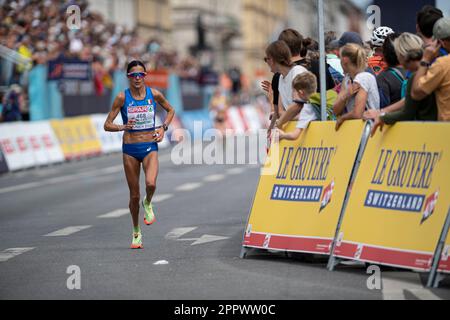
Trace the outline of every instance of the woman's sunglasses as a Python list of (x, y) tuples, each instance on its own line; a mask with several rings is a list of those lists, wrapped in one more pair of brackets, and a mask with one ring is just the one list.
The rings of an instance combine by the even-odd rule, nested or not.
[(138, 78), (145, 78), (146, 74), (145, 72), (137, 72), (133, 73), (129, 73), (127, 74), (128, 78), (133, 78), (137, 79)]

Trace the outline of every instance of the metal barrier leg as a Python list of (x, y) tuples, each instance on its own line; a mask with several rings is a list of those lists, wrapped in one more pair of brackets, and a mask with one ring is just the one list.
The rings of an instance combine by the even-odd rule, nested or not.
[[(338, 221), (336, 229), (335, 236), (331, 245), (330, 253), (330, 257), (326, 268), (330, 271), (333, 271), (335, 267), (339, 264), (341, 260), (336, 258), (334, 254), (342, 223), (344, 215), (350, 196), (351, 191), (345, 195), (344, 201)], [(369, 138), (372, 125), (371, 122), (367, 122), (365, 126), (357, 156), (351, 175), (350, 179), (349, 186), (352, 186), (356, 178), (357, 173), (367, 144)]]
[(438, 272), (439, 263), (442, 257), (442, 253), (449, 230), (450, 226), (450, 207), (448, 210), (446, 219), (439, 239), (434, 255), (431, 269), (428, 278), (427, 287), (433, 288), (437, 288), (439, 286), (439, 282), (443, 280), (444, 276)]
[(245, 247), (241, 247), (241, 249), (240, 256), (238, 256), (242, 259), (245, 259), (247, 255), (247, 254), (249, 251), (249, 249)]

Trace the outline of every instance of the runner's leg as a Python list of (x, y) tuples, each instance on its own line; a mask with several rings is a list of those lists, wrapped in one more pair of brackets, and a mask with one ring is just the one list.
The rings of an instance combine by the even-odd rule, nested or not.
[(156, 182), (158, 174), (159, 168), (158, 152), (151, 152), (143, 161), (143, 166), (145, 175), (146, 193), (146, 198), (149, 204), (151, 202), (154, 194), (156, 190)]
[(135, 230), (139, 227), (139, 220), (140, 198), (139, 182), (140, 170), (140, 162), (136, 159), (124, 153), (123, 158), (125, 173), (130, 192), (130, 197), (129, 206), (130, 212), (132, 216), (133, 225)]

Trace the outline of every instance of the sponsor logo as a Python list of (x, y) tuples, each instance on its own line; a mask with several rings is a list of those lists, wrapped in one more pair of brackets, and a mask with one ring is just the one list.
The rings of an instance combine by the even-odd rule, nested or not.
[[(368, 190), (365, 199), (364, 206), (369, 207), (390, 210), (417, 213), (422, 213), (420, 225), (422, 224), (432, 216), (438, 197), (438, 192), (435, 192), (431, 195), (427, 197), (433, 178), (433, 174), (439, 162), (442, 158), (443, 152), (428, 151), (424, 144), (422, 150), (401, 150), (381, 149), (376, 167), (373, 174), (371, 182), (373, 188)], [(406, 192), (391, 192), (389, 188), (402, 188)]]
[(331, 202), (332, 195), (334, 187), (334, 179), (324, 190), (321, 201), (321, 205), (319, 211), (320, 212), (324, 209), (325, 209), (327, 205)]
[(320, 196), (322, 192), (322, 187), (318, 186), (319, 187), (313, 186), (300, 186), (278, 185), (274, 185), (271, 196), (271, 200), (289, 201), (304, 202), (317, 202), (320, 200)]
[(434, 211), (437, 201), (439, 193), (438, 191), (434, 193), (425, 200), (424, 210), (423, 213), (421, 223), (422, 224), (429, 218), (430, 218)]
[[(337, 151), (337, 147), (329, 146), (324, 146), (323, 140), (318, 147), (285, 147), (282, 153), (281, 159), (276, 178), (278, 180), (302, 181), (305, 185), (310, 182), (315, 184), (319, 182), (325, 183), (328, 178), (329, 167)], [(293, 201), (302, 202), (321, 202), (321, 206), (319, 212), (322, 211), (331, 200), (334, 185), (334, 181), (324, 189), (324, 186), (293, 185), (274, 185), (271, 195), (271, 200)], [(323, 195), (321, 200), (322, 190)]]

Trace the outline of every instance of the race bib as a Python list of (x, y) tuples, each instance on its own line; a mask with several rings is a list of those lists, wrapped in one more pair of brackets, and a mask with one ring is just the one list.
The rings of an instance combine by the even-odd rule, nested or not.
[(130, 120), (134, 120), (135, 122), (132, 130), (142, 130), (153, 129), (155, 125), (154, 120), (154, 104), (149, 105), (141, 106), (130, 106), (127, 108), (128, 118)]

